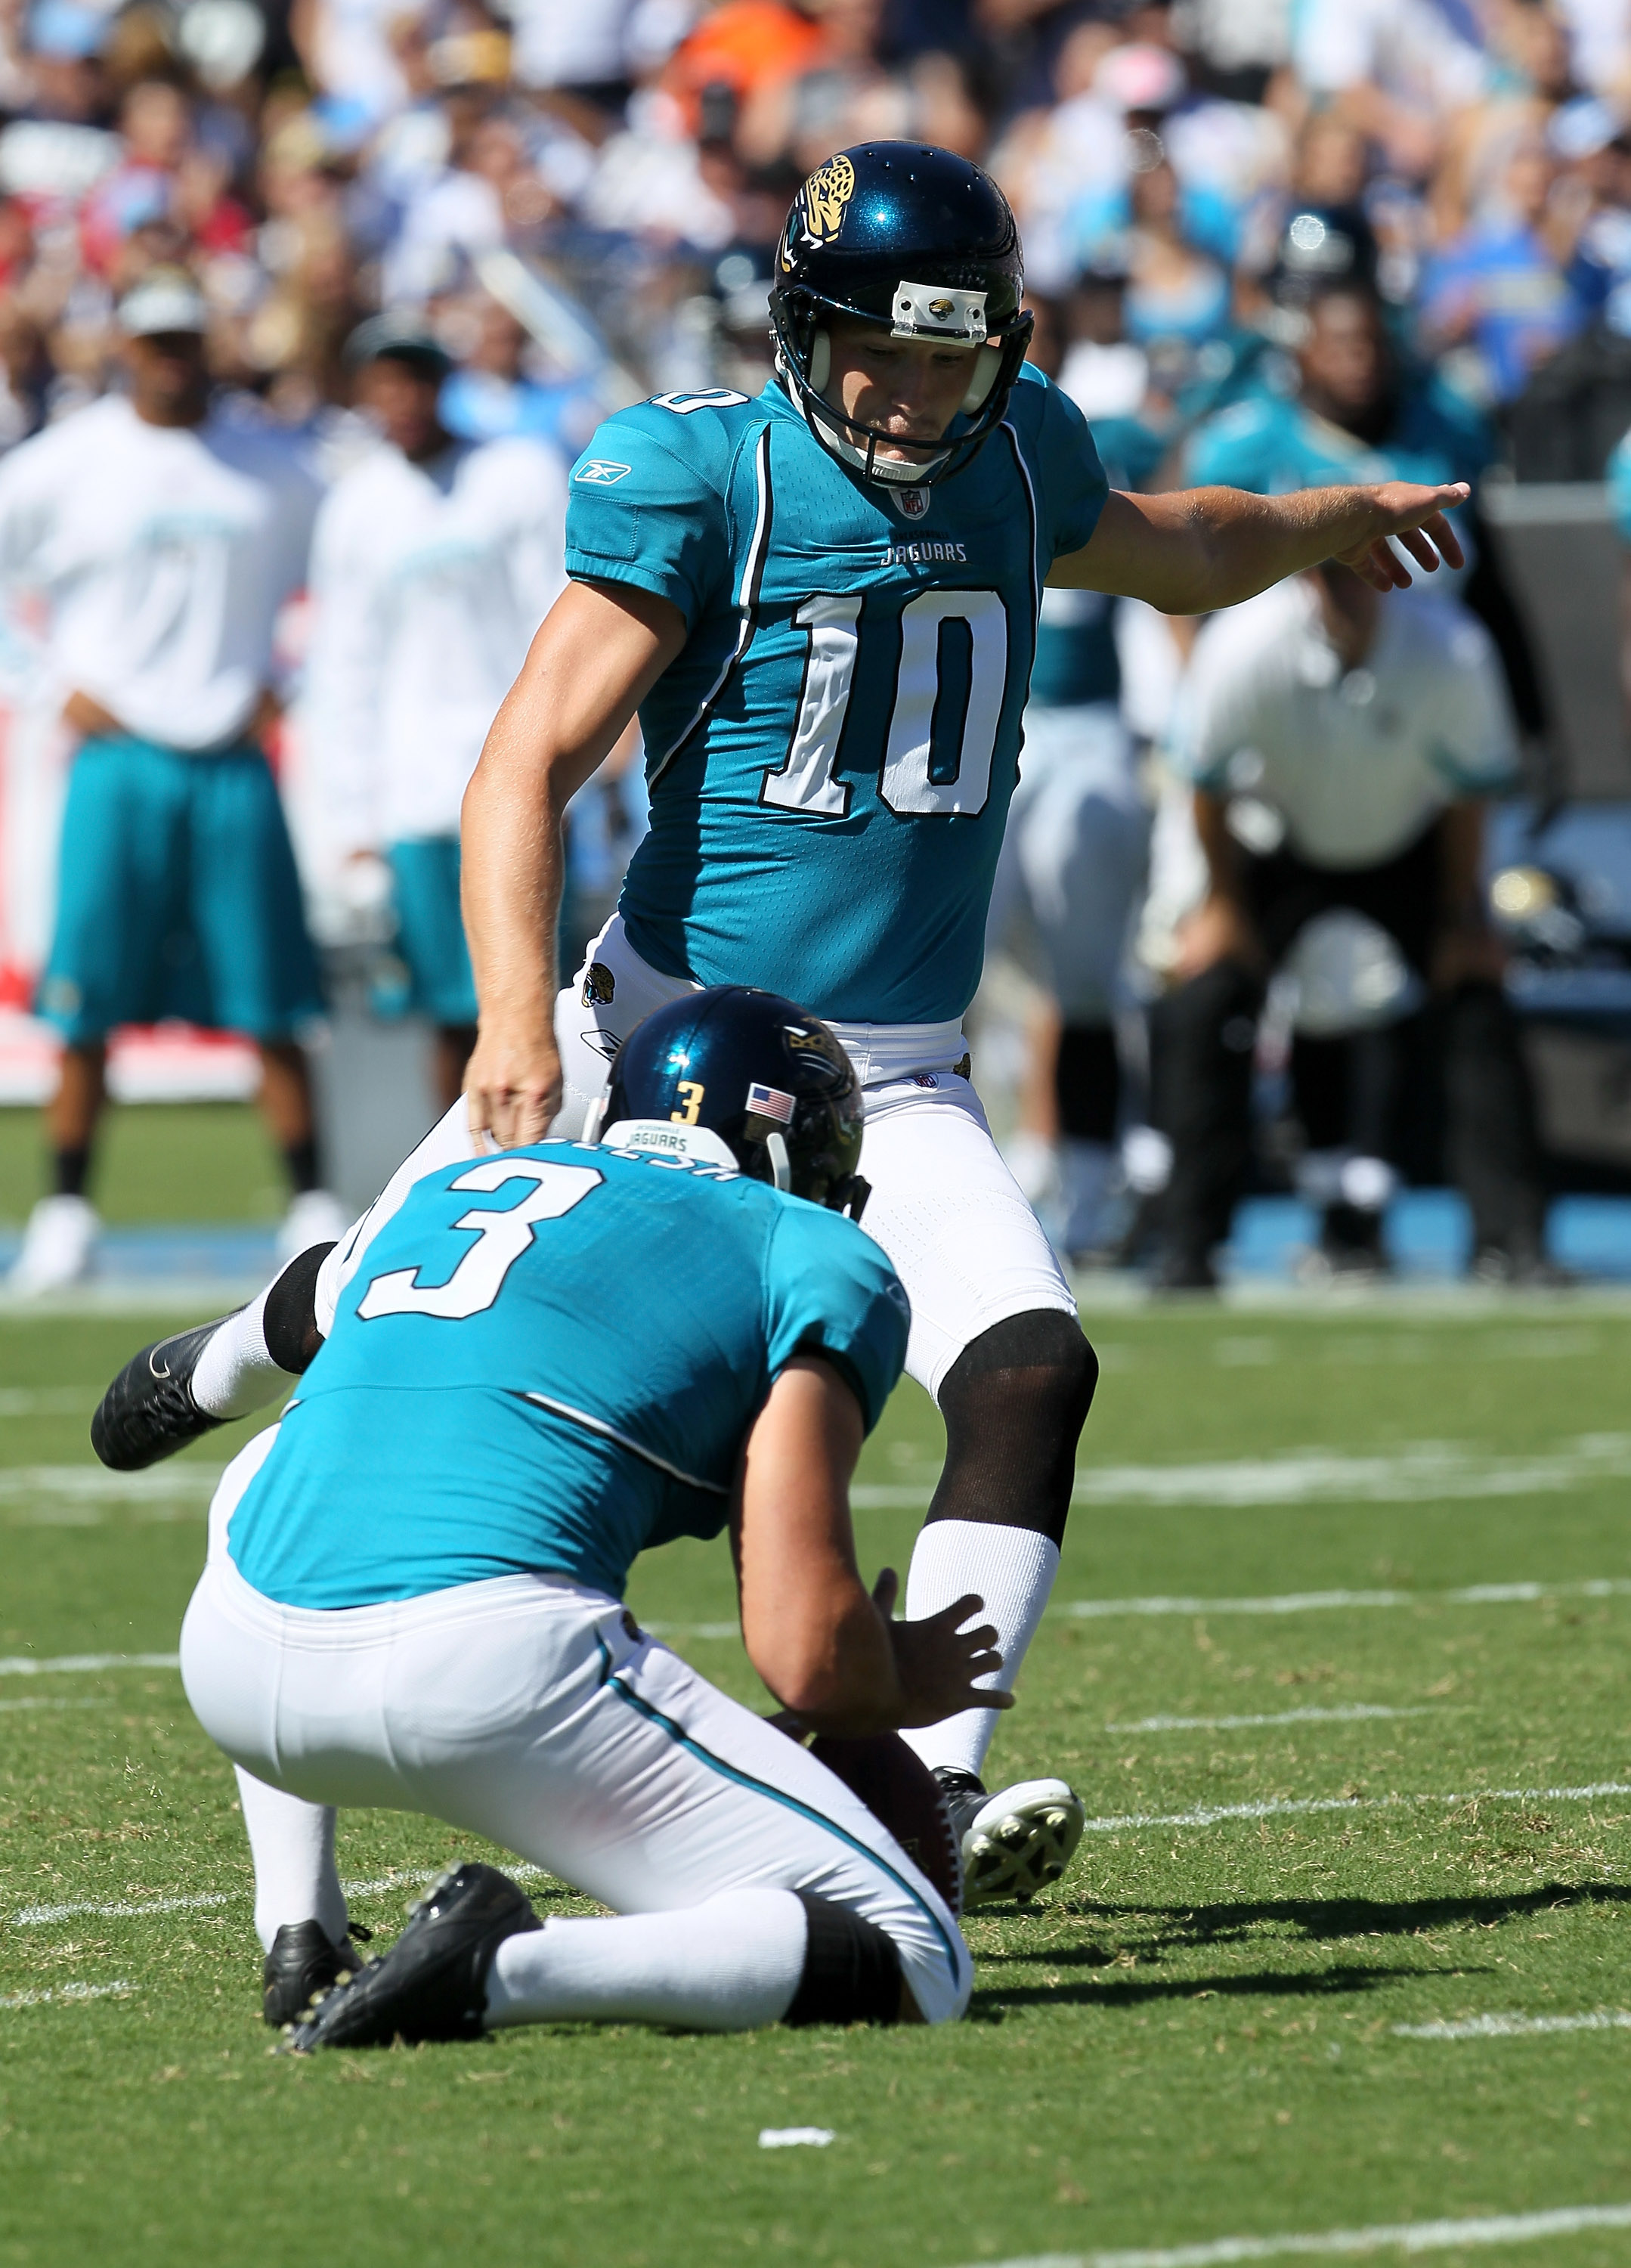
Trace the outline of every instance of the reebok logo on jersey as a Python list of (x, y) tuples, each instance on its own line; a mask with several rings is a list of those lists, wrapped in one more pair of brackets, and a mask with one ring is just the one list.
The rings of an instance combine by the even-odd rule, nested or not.
[(960, 542), (925, 541), (915, 543), (885, 546), (882, 563), (885, 567), (943, 563), (967, 563), (966, 546)]
[(595, 458), (589, 460), (580, 466), (573, 476), (576, 482), (587, 484), (611, 485), (624, 477), (632, 469), (628, 464)]
[(796, 1106), (794, 1096), (784, 1092), (754, 1081), (749, 1086), (746, 1103), (746, 1112), (770, 1118), (782, 1124), (790, 1123)]

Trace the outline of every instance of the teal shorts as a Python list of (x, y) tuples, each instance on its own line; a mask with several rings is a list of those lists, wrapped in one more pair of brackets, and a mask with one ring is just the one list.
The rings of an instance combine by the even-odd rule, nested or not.
[(478, 1012), (474, 981), (463, 925), (459, 893), (460, 851), (457, 837), (411, 839), (389, 845), (388, 857), (394, 878), (398, 932), (395, 947), (409, 972), (410, 991), (405, 1005), (444, 1028), (474, 1026)]
[(173, 1017), (269, 1041), (284, 1039), (324, 1007), (316, 961), (305, 925), (299, 881), (278, 792), (263, 755), (251, 747), (198, 756), (123, 736), (85, 740), (72, 762), (62, 824), (57, 913), (52, 950), (37, 990), (37, 1007), (71, 1045), (94, 1042), (116, 1026)]

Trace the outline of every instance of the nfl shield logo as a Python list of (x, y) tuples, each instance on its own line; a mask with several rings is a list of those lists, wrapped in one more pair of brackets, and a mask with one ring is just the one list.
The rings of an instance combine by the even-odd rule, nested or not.
[(926, 487), (902, 488), (893, 492), (896, 504), (902, 516), (909, 521), (918, 521), (926, 517), (930, 506), (930, 492)]

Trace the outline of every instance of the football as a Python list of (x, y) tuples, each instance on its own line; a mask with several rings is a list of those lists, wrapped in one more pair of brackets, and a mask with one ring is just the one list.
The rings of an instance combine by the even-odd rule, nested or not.
[(810, 1753), (840, 1778), (887, 1829), (939, 1893), (955, 1916), (962, 1911), (962, 1869), (959, 1846), (943, 1792), (931, 1771), (896, 1733), (856, 1739), (819, 1736), (810, 1743)]

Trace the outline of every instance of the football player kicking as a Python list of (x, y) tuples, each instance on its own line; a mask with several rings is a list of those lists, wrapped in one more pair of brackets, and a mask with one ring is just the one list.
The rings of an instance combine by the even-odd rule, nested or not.
[[(755, 402), (727, 391), (660, 396), (606, 423), (574, 474), (568, 525), (568, 585), (494, 726), (463, 807), (464, 900), (482, 1015), (465, 1097), (399, 1171), (369, 1219), (389, 1215), (417, 1179), (484, 1148), (578, 1131), (612, 1054), (646, 1014), (709, 982), (754, 981), (811, 1000), (855, 1061), (865, 1092), (871, 1232), (894, 1264), (913, 1304), (906, 1368), (936, 1396), (947, 1426), (947, 1458), (907, 1574), (907, 1611), (925, 1618), (970, 1591), (983, 1596), (1012, 1683), (1052, 1588), (1096, 1366), (1052, 1248), (993, 1145), (968, 1070), (960, 1019), (978, 982), (987, 903), (1013, 785), (1042, 583), (1128, 593), (1177, 613), (1228, 605), (1328, 556), (1385, 589), (1408, 584), (1391, 535), (1425, 569), (1462, 556), (1442, 513), (1464, 487), (1340, 487), (1267, 499), (1219, 488), (1155, 497), (1110, 492), (1080, 413), (1023, 359), (1030, 330), (1014, 217), (988, 176), (950, 153), (892, 143), (844, 152), (808, 180), (789, 216), (775, 307), (782, 372)], [(142, 1351), (108, 1393), (93, 1438), (107, 1462), (136, 1467), (268, 1401), (307, 1364), (328, 1326), (346, 1242), (307, 1255), (241, 1314)], [(1054, 1778), (987, 1793), (981, 1777), (996, 1712), (980, 1705), (912, 1735), (959, 1821), (968, 1904), (1030, 1893), (1060, 1875), (1082, 1829), (1082, 1807)], [(653, 816), (614, 917), (557, 1003), (553, 961), (562, 812), (640, 706)], [(298, 1875), (333, 1832), (310, 1810), (246, 1788), (261, 1881), (279, 1846)]]
[[(507, 1145), (577, 1128), (618, 1040), (653, 1009), (701, 983), (760, 983), (806, 1003), (848, 1049), (866, 1091), (870, 1231), (893, 1262), (912, 1301), (907, 1368), (937, 1399), (946, 1425), (946, 1460), (908, 1570), (907, 1611), (928, 1617), (968, 1591), (984, 1596), (1011, 1682), (1038, 1625), (1054, 1577), (1096, 1366), (1050, 1245), (995, 1147), (973, 1086), (960, 1020), (979, 981), (987, 907), (1017, 768), (1043, 585), (1131, 594), (1173, 614), (1223, 608), (1330, 556), (1385, 589), (1409, 583), (1392, 536), (1425, 569), (1461, 556), (1442, 514), (1465, 486), (1340, 487), (1266, 499), (1218, 488), (1158, 497), (1110, 493), (1084, 419), (1025, 358), (1030, 332), (1015, 219), (994, 183), (961, 157), (910, 144), (881, 142), (837, 154), (803, 185), (781, 240), (772, 306), (779, 372), (756, 401), (727, 390), (660, 395), (605, 423), (574, 471), (567, 530), (569, 577), (491, 733), (463, 806), (463, 896), (481, 1016), (466, 1083), (472, 1124)], [(987, 1793), (981, 1777), (995, 1713), (980, 1706), (911, 1736), (947, 1790), (963, 1827), (969, 1900), (1028, 1893), (1059, 1873), (1082, 1827), (1080, 1805), (1058, 1779)], [(638, 708), (647, 751), (652, 824), (628, 871), (619, 910), (558, 1005), (551, 949), (561, 885), (560, 814)]]
[[(831, 1034), (782, 998), (724, 986), (654, 1013), (621, 1052), (607, 1095), (605, 1145), (553, 1140), (429, 1174), (349, 1241), (334, 1325), (288, 1411), (228, 1467), (210, 1513), (210, 1556), (182, 1628), (182, 1676), (199, 1719), (245, 1775), (297, 1807), (353, 1804), (420, 1811), (498, 1842), (614, 1909), (616, 1918), (540, 1920), (518, 1885), (488, 1865), (463, 1865), (438, 1881), (385, 1958), (355, 1965), (295, 2028), (297, 2049), (462, 2037), (532, 2021), (643, 2021), (721, 2030), (770, 2024), (951, 2020), (966, 2007), (973, 1968), (951, 1905), (871, 1811), (814, 1755), (717, 1691), (636, 1625), (620, 1601), (636, 1555), (677, 1535), (732, 1533), (747, 1653), (774, 1694), (806, 1729), (862, 1739), (959, 1712), (1002, 1667), (973, 1596), (919, 1621), (892, 1621), (893, 1573), (869, 1596), (857, 1574), (847, 1491), (859, 1447), (901, 1372), (907, 1300), (880, 1251), (840, 1210), (857, 1204), (863, 1109), (856, 1073)], [(325, 1878), (291, 1886), (284, 1926), (307, 1934), (345, 1909), (329, 1852)], [(922, 1765), (899, 1749), (900, 1770), (941, 1802)]]

